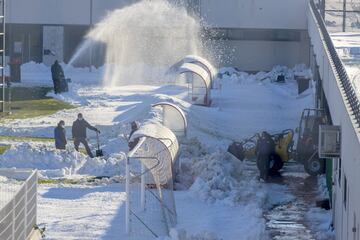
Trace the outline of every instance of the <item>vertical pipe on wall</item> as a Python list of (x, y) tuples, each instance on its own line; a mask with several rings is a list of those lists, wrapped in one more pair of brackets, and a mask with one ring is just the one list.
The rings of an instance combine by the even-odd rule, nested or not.
[(343, 32), (346, 32), (346, 6), (347, 0), (343, 0), (343, 24), (342, 28)]
[(30, 62), (32, 60), (31, 55), (31, 33), (29, 33), (28, 36), (28, 61)]
[[(90, 30), (92, 29), (93, 25), (93, 0), (90, 0)], [(93, 47), (94, 46), (90, 45), (89, 58), (89, 70), (91, 73), (92, 69), (92, 67), (93, 63), (92, 65), (93, 51)]]

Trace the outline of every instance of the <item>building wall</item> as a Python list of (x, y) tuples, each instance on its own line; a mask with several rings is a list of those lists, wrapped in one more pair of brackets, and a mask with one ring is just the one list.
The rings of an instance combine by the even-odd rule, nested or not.
[(360, 188), (358, 187), (360, 179), (360, 136), (359, 127), (354, 121), (349, 104), (347, 102), (345, 94), (340, 84), (332, 62), (329, 61), (329, 55), (325, 50), (323, 41), (316, 24), (311, 13), (309, 15), (309, 35), (314, 46), (314, 51), (317, 62), (319, 66), (319, 71), (322, 81), (322, 85), (330, 111), (333, 124), (341, 127), (341, 159), (333, 159), (334, 172), (333, 173), (334, 178), (333, 193), (333, 217), (336, 236), (337, 240), (360, 240), (360, 223), (359, 225), (360, 211), (359, 205), (360, 199)]
[[(231, 34), (227, 37), (215, 39), (212, 43), (212, 48), (221, 52), (223, 59), (220, 59), (220, 66), (235, 66), (244, 71), (254, 72), (257, 71), (269, 71), (276, 65), (282, 65), (290, 67), (293, 67), (297, 64), (303, 63), (309, 66), (310, 52), (310, 46), (307, 31), (281, 30), (282, 35), (279, 39), (276, 35), (280, 31), (276, 29), (266, 30), (256, 30), (254, 35), (253, 30), (244, 30), (244, 34), (241, 34), (241, 30), (236, 29), (237, 34)], [(294, 32), (297, 37), (294, 38)]]
[[(300, 38), (294, 40), (291, 36), (294, 31), (303, 31), (306, 27), (306, 17), (305, 12), (307, 0), (227, 0), (226, 3), (216, 0), (182, 0), (181, 3), (188, 8), (190, 14), (201, 17), (206, 28), (226, 30), (231, 36), (214, 38), (213, 44), (217, 47), (222, 44), (223, 51), (228, 56), (225, 61), (220, 62), (219, 66), (234, 66), (246, 71), (270, 70), (274, 65), (283, 64), (291, 67), (298, 63), (309, 64), (308, 49), (308, 38), (302, 32)], [(23, 37), (29, 26), (42, 34), (43, 26), (50, 25), (64, 26), (64, 39), (58, 39), (64, 42), (64, 53), (60, 54), (65, 62), (69, 60), (79, 44), (91, 22), (94, 24), (102, 19), (110, 11), (133, 4), (140, 0), (14, 0), (10, 0), (7, 5), (7, 21), (10, 25), (8, 29), (10, 49), (9, 53), (13, 55), (14, 42), (17, 37), (23, 41), (24, 51), (21, 55), (24, 61), (33, 60), (42, 62), (42, 47), (28, 47), (26, 38), (32, 38), (41, 39), (43, 35), (35, 37), (35, 32), (28, 33), (28, 36)], [(35, 41), (38, 46), (43, 44), (41, 40)]]
[(237, 28), (276, 29), (307, 29), (307, 20), (306, 22), (307, 6), (308, 0), (228, 0), (224, 1), (214, 0), (202, 0), (200, 10), (201, 15), (208, 26), (228, 28)]
[[(126, 6), (133, 3), (137, 2), (137, 0), (59, 0), (11, 0), (7, 2), (6, 9), (7, 21), (8, 23), (39, 24), (71, 25), (90, 25), (90, 20), (93, 19), (93, 23), (95, 23), (102, 19), (107, 13), (109, 11)], [(91, 7), (91, 2), (92, 4), (92, 10)]]

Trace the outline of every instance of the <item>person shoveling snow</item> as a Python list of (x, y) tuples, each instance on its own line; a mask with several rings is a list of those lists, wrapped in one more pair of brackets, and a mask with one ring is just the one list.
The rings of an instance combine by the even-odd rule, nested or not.
[(65, 150), (67, 142), (66, 137), (65, 123), (62, 119), (58, 124), (54, 131), (55, 145), (56, 149), (58, 149)]
[(82, 113), (79, 113), (78, 116), (77, 120), (73, 122), (72, 129), (72, 134), (74, 141), (74, 146), (77, 151), (79, 151), (79, 146), (81, 142), (85, 147), (88, 155), (92, 158), (94, 157), (89, 146), (86, 138), (87, 138), (86, 130), (87, 128), (94, 131), (98, 133), (100, 133), (100, 131), (96, 128), (89, 124), (83, 117)]

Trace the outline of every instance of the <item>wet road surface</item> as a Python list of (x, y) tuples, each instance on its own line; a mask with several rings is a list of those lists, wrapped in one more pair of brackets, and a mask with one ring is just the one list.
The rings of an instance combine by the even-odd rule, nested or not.
[(270, 179), (270, 183), (282, 185), (287, 185), (287, 194), (292, 194), (295, 198), (291, 201), (274, 207), (267, 212), (265, 214), (267, 229), (269, 231), (271, 239), (278, 240), (309, 240), (316, 239), (309, 228), (305, 219), (305, 215), (309, 210), (312, 207), (316, 206), (317, 194), (317, 177), (311, 177), (304, 173), (302, 166), (295, 164), (286, 167), (281, 176), (277, 176)]

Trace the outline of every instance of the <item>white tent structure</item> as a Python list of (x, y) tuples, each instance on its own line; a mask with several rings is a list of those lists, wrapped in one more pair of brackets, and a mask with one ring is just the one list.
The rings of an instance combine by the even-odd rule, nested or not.
[[(174, 166), (179, 149), (178, 141), (175, 135), (171, 130), (159, 123), (149, 121), (144, 124), (131, 136), (130, 141), (138, 140), (136, 147), (127, 155), (126, 172), (126, 190), (127, 194), (126, 209), (126, 230), (130, 235), (133, 234), (139, 235), (145, 239), (155, 238), (168, 235), (171, 228), (175, 226), (177, 218), (175, 203), (173, 192)], [(138, 188), (131, 188), (131, 184), (138, 181), (134, 176), (141, 177), (140, 186), (140, 195), (137, 191)], [(138, 169), (141, 164), (141, 170)]]
[(211, 78), (208, 72), (202, 67), (196, 64), (192, 63), (183, 63), (178, 69), (178, 74), (192, 73), (191, 74), (191, 99), (192, 103), (199, 105), (210, 106), (211, 104)]
[(202, 57), (195, 55), (187, 55), (181, 60), (172, 65), (168, 70), (166, 74), (172, 74), (177, 73), (180, 67), (181, 66), (185, 63), (190, 63), (195, 64), (206, 70), (209, 76), (211, 84), (211, 88), (214, 88), (214, 84), (213, 84), (217, 74), (217, 69), (206, 59)]
[(202, 67), (207, 71), (210, 76), (210, 79), (212, 87), (213, 89), (213, 82), (216, 77), (217, 71), (210, 62), (206, 59), (196, 55), (188, 55), (181, 61), (184, 63), (191, 63), (196, 64)]
[(153, 105), (152, 106), (152, 107), (157, 108), (161, 108), (162, 112), (162, 124), (166, 127), (170, 129), (177, 137), (186, 137), (187, 131), (187, 120), (185, 114), (181, 108), (176, 105), (172, 103), (166, 102), (160, 102)]

